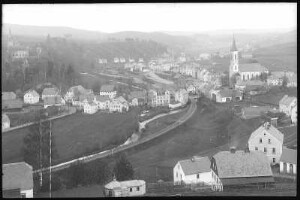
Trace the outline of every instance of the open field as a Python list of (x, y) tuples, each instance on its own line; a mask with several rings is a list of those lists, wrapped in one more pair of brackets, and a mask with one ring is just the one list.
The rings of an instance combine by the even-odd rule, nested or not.
[(156, 82), (168, 85), (170, 85), (174, 84), (172, 81), (164, 79), (160, 77), (154, 73), (152, 72), (148, 72), (150, 73), (146, 73), (145, 76), (150, 79)]
[(279, 87), (272, 87), (269, 92), (263, 95), (257, 95), (252, 98), (254, 102), (256, 102), (255, 101), (274, 105), (279, 106), (279, 102), (285, 94), (286, 95), (293, 96), (297, 97), (297, 88), (288, 88), (285, 90), (280, 90)]
[[(112, 144), (117, 145), (122, 143), (130, 136), (137, 126), (136, 110), (132, 110), (127, 113), (117, 114), (118, 113), (113, 114), (103, 113), (99, 112), (93, 115), (77, 114), (53, 121), (53, 129), (52, 133), (55, 139), (56, 147), (60, 158), (52, 162), (55, 164), (81, 155), (87, 151), (88, 147), (90, 151), (92, 148), (102, 150), (110, 148)], [(29, 129), (27, 128), (20, 129), (9, 132), (2, 135), (2, 162), (6, 163), (18, 161), (22, 161), (23, 157), (21, 153), (21, 148), (23, 145), (23, 139), (26, 134), (28, 134)]]

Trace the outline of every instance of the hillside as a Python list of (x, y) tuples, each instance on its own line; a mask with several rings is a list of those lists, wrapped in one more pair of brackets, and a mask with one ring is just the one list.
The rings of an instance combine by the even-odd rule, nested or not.
[(285, 43), (283, 44), (279, 44), (261, 48), (254, 50), (253, 55), (257, 61), (269, 68), (272, 71), (281, 71), (285, 69), (289, 71), (297, 72), (297, 43)]

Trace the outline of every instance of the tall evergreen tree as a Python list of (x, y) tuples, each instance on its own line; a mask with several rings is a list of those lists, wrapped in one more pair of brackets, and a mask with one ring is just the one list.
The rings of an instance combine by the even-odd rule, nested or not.
[(134, 178), (134, 172), (133, 168), (131, 164), (126, 157), (125, 154), (121, 154), (121, 155), (116, 162), (115, 166), (114, 167), (113, 172), (116, 177), (117, 180), (119, 181), (130, 180)]

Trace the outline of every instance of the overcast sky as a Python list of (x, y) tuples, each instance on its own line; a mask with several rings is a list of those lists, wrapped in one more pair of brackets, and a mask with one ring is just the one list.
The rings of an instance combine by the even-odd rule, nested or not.
[(244, 4), (230, 3), (211, 3), (199, 4), (168, 3), (164, 4), (55, 4), (37, 4), (33, 5), (27, 4), (3, 5), (3, 23), (8, 23), (26, 25), (49, 26), (63, 26), (88, 30), (93, 30), (105, 32), (130, 31), (141, 31), (145, 32), (160, 31), (173, 31), (196, 32), (215, 30), (230, 29), (249, 29), (253, 30), (264, 29), (290, 29), (297, 27), (297, 7), (296, 3), (251, 3)]

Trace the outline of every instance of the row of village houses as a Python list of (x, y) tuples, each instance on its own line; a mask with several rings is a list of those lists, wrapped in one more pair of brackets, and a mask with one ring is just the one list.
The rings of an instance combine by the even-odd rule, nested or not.
[[(113, 60), (113, 63), (126, 63), (126, 59), (124, 57), (120, 57), (119, 59), (119, 57), (115, 57)], [(106, 58), (98, 58), (98, 63), (101, 64), (107, 64), (108, 62)], [(128, 62), (131, 63), (135, 62), (135, 59), (131, 58), (130, 59), (129, 57)], [(144, 59), (143, 58), (139, 58), (138, 61), (139, 63), (143, 63), (144, 61)]]
[[(221, 151), (210, 157), (206, 157), (194, 156), (190, 159), (181, 160), (176, 163), (173, 169), (173, 179), (174, 185), (183, 184), (191, 185), (200, 183), (211, 188), (214, 191), (223, 191), (230, 187), (235, 186), (241, 187), (260, 184), (264, 185), (274, 183), (274, 175), (270, 165), (279, 164), (279, 173), (287, 174), (296, 176), (297, 172), (297, 151), (283, 146), (284, 134), (275, 127), (269, 123), (264, 123), (252, 133), (248, 141), (248, 146), (243, 150), (238, 150), (234, 147), (230, 147), (230, 151)], [(33, 184), (32, 167), (25, 162), (2, 164), (3, 178), (3, 183), (2, 192), (5, 197), (33, 197)], [(120, 196), (141, 196), (146, 194), (146, 182), (142, 180), (138, 180), (116, 181), (115, 179), (104, 186), (104, 195), (117, 197)]]

